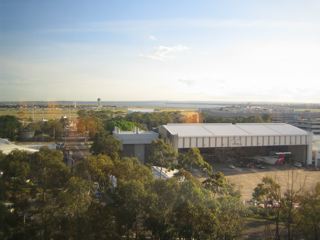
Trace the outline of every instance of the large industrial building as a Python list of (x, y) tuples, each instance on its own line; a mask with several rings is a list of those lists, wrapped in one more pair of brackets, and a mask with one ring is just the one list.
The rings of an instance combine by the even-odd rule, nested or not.
[(170, 124), (164, 125), (159, 128), (159, 134), (166, 142), (171, 144), (176, 149), (182, 151), (189, 148), (198, 148), (203, 152), (210, 152), (218, 157), (219, 151), (224, 153), (228, 152), (236, 152), (245, 155), (267, 155), (273, 152), (291, 152), (292, 160), (302, 162), (308, 165), (312, 164), (312, 137), (308, 132), (288, 124), (280, 123), (239, 123), (235, 124), (223, 123), (203, 123), (201, 124)]

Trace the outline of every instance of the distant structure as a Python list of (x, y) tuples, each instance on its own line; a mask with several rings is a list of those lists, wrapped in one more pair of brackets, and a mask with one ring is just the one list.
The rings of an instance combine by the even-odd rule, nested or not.
[(292, 153), (292, 160), (305, 163), (307, 165), (312, 165), (312, 135), (303, 130), (288, 124), (280, 123), (247, 123), (231, 124), (227, 123), (177, 124), (172, 123), (160, 126), (159, 131), (160, 136), (168, 143), (178, 150), (183, 151), (187, 149), (196, 147), (201, 151), (213, 155), (215, 159), (222, 155), (222, 161), (230, 152), (230, 156), (236, 149), (241, 150), (243, 157), (250, 157), (260, 155), (267, 156), (275, 152), (288, 152)]
[(121, 131), (117, 126), (113, 132), (113, 136), (121, 142), (121, 147), (124, 155), (130, 157), (137, 157), (141, 162), (145, 162), (145, 157), (148, 152), (150, 144), (155, 140), (158, 139), (158, 133), (151, 131), (142, 131), (137, 128), (136, 128), (132, 131)]
[(297, 121), (294, 125), (306, 131), (310, 132), (315, 135), (320, 135), (320, 118), (314, 118), (310, 119), (310, 118), (308, 119), (301, 119)]
[(99, 98), (97, 98), (97, 107), (100, 108), (101, 108), (101, 99)]
[(128, 108), (128, 113), (132, 113), (136, 112), (141, 113), (152, 113), (156, 111), (152, 108)]

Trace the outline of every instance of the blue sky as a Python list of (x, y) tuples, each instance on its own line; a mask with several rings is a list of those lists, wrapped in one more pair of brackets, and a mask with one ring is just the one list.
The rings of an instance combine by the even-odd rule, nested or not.
[(320, 1), (307, 0), (303, 1), (268, 0), (262, 1), (205, 1), (197, 0), (146, 1), (122, 0), (114, 1), (54, 0), (0, 0), (0, 100), (94, 100), (99, 97), (106, 101), (149, 100), (242, 101), (315, 102), (320, 102)]

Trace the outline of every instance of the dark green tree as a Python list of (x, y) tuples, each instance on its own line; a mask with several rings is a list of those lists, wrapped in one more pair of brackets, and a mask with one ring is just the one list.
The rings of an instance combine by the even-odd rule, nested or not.
[(119, 158), (120, 150), (120, 142), (111, 135), (103, 133), (97, 133), (94, 138), (93, 141), (93, 143), (91, 147), (91, 152), (96, 155), (101, 154), (105, 154), (109, 156), (113, 159), (117, 159)]
[(309, 239), (318, 240), (320, 239), (320, 182), (318, 182), (314, 188), (310, 191), (305, 192), (300, 195), (299, 203), (300, 202), (297, 215), (295, 217), (295, 221), (297, 224), (298, 231), (301, 232), (305, 239)]
[(190, 171), (190, 170), (195, 169), (199, 169), (204, 172), (209, 174), (212, 173), (212, 169), (211, 165), (204, 160), (198, 148), (190, 148), (186, 153), (182, 153), (180, 154), (178, 159), (179, 161), (179, 165), (183, 168)]
[(21, 128), (21, 124), (16, 116), (5, 115), (4, 116), (0, 116), (0, 138), (7, 138), (11, 140), (16, 140), (18, 136), (19, 132), (19, 131)]
[(153, 141), (150, 146), (150, 150), (149, 155), (147, 161), (147, 163), (158, 166), (168, 168), (174, 168), (177, 164), (177, 151), (173, 149), (173, 147), (169, 144), (165, 143), (162, 139), (158, 139), (160, 140)]

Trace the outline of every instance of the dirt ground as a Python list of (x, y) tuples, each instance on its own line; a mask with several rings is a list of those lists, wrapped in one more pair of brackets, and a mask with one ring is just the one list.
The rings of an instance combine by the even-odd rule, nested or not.
[(299, 169), (292, 167), (284, 167), (270, 167), (267, 169), (244, 169), (240, 168), (230, 169), (221, 169), (222, 172), (224, 172), (228, 180), (232, 183), (240, 190), (243, 200), (247, 201), (251, 199), (253, 190), (261, 181), (263, 177), (268, 176), (273, 178), (281, 185), (282, 191), (286, 191), (291, 185), (293, 179), (293, 187), (296, 189), (308, 190), (314, 187), (317, 182), (320, 182), (320, 171), (314, 171), (306, 169)]

